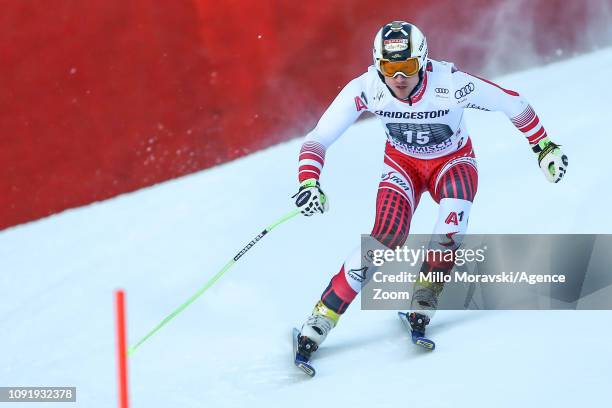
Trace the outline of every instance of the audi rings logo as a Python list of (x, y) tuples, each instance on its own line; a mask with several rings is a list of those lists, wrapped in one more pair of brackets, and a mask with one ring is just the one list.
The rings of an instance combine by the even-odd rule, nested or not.
[(475, 85), (471, 82), (470, 82), (463, 87), (457, 90), (456, 90), (454, 95), (456, 99), (460, 99), (468, 95), (474, 91), (475, 89)]
[(448, 94), (449, 92), (450, 91), (446, 88), (435, 88), (435, 92), (437, 93), (444, 94)]

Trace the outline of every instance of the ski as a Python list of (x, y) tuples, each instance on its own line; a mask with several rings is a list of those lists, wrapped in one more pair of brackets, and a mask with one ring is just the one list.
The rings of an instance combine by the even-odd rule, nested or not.
[(409, 331), (411, 335), (412, 342), (416, 345), (421, 347), (427, 350), (433, 351), (435, 348), (435, 343), (430, 339), (424, 336), (424, 333), (421, 333), (413, 331), (409, 322), (407, 313), (398, 311), (398, 316), (402, 322)]
[(315, 369), (311, 364), (308, 358), (298, 352), (298, 338), (301, 332), (297, 328), (293, 328), (293, 344), (294, 364), (308, 375), (313, 378), (316, 373)]

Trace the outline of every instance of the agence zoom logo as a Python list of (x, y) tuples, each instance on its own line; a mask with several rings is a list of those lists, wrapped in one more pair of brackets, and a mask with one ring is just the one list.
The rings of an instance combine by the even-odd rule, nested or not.
[(468, 95), (474, 91), (475, 89), (475, 85), (471, 82), (470, 82), (463, 87), (457, 90), (456, 90), (454, 95), (456, 99), (460, 99)]

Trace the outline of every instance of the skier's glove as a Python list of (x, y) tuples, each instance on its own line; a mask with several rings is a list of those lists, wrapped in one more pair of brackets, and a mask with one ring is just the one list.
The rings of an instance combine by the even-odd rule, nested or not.
[(307, 179), (301, 183), (299, 190), (292, 198), (296, 198), (295, 202), (296, 206), (300, 209), (302, 214), (306, 216), (311, 216), (316, 213), (323, 213), (328, 210), (329, 207), (327, 198), (323, 191), (321, 190), (319, 182), (315, 179)]
[(560, 146), (554, 143), (547, 138), (546, 138), (533, 147), (533, 151), (538, 154), (538, 163), (546, 178), (549, 182), (556, 183), (560, 181), (565, 174), (568, 164), (568, 157), (561, 151)]

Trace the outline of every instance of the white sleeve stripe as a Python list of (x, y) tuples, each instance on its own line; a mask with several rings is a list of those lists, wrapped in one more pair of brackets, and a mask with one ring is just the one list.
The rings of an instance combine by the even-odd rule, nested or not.
[(538, 143), (543, 139), (547, 137), (547, 133), (545, 131), (544, 133), (534, 140), (531, 140), (530, 143), (532, 145), (534, 145)]
[(299, 161), (299, 166), (309, 165), (322, 169), (323, 165), (321, 163), (314, 160), (307, 159), (303, 159)]
[(539, 119), (537, 115), (534, 115), (532, 119), (529, 122), (522, 126), (518, 127), (518, 129), (524, 132), (524, 131), (520, 129), (522, 129), (528, 127), (535, 121)]
[(320, 158), (321, 162), (324, 162), (324, 155), (322, 156), (313, 151), (303, 151), (301, 152), (300, 153), (300, 159), (301, 161), (301, 156), (307, 154), (311, 154)]
[(538, 125), (534, 127), (534, 128), (527, 132), (523, 132), (524, 136), (526, 137), (530, 137), (534, 135), (539, 132), (542, 127), (543, 127), (542, 124), (538, 124)]

